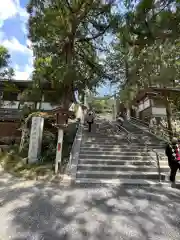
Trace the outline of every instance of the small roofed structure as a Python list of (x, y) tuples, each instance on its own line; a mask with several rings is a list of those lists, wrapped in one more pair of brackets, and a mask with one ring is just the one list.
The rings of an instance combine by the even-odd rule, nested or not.
[(170, 87), (166, 88), (154, 87), (148, 87), (150, 88), (140, 90), (139, 92), (132, 102), (132, 105), (136, 106), (137, 116), (139, 119), (144, 120), (151, 117), (157, 117), (155, 118), (162, 117), (167, 117), (167, 111), (168, 105), (167, 107), (169, 99), (171, 99), (172, 94), (175, 95), (180, 95), (180, 88), (174, 88)]
[(56, 108), (51, 111), (51, 113), (55, 114), (56, 116), (56, 126), (59, 127), (63, 127), (63, 128), (67, 125), (68, 121), (68, 118), (72, 118), (71, 119), (75, 118), (75, 114), (74, 111), (71, 111), (64, 108), (60, 106)]

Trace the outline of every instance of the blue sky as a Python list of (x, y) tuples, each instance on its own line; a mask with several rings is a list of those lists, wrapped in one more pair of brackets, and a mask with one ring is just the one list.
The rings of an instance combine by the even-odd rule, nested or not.
[[(8, 49), (11, 56), (11, 64), (15, 71), (15, 79), (20, 80), (26, 80), (30, 78), (33, 68), (33, 56), (31, 48), (31, 44), (27, 37), (27, 27), (28, 15), (26, 11), (26, 6), (29, 0), (1, 0), (0, 7), (0, 45), (4, 45)], [(103, 86), (98, 89), (99, 95), (109, 94), (110, 88), (109, 86)]]
[(33, 68), (33, 57), (32, 52), (30, 48), (30, 42), (27, 38), (27, 29), (26, 24), (27, 26), (28, 15), (25, 8), (29, 0), (1, 0), (0, 9), (0, 44), (5, 46), (9, 51), (11, 55), (11, 64), (14, 69), (16, 73), (15, 78), (19, 80), (25, 80), (29, 78)]

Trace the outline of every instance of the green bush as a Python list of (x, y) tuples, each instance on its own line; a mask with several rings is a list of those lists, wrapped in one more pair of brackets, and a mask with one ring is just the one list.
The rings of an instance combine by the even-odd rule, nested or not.
[(47, 130), (43, 132), (42, 143), (41, 152), (41, 156), (40, 158), (42, 162), (54, 162), (56, 155), (56, 145), (57, 141), (56, 134), (53, 133)]
[[(39, 163), (48, 164), (54, 164), (56, 156), (57, 137), (57, 133), (53, 133), (50, 131), (46, 129), (43, 133), (41, 151), (41, 156), (39, 156)], [(64, 133), (62, 153), (62, 164), (64, 167), (68, 161), (73, 142), (75, 137), (78, 125), (78, 123), (74, 122), (70, 123)], [(28, 156), (29, 142), (29, 132), (27, 132), (25, 136), (23, 148), (21, 153), (21, 157), (25, 158)], [(12, 148), (17, 154), (18, 152), (17, 146), (12, 146), (11, 150)]]

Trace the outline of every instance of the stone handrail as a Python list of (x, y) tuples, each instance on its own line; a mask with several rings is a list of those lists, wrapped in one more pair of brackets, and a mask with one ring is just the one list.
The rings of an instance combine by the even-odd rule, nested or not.
[(126, 133), (126, 137), (130, 145), (131, 142), (132, 144), (131, 139), (132, 133), (130, 132), (125, 128), (121, 125), (117, 124), (119, 123), (113, 123), (115, 124), (111, 123), (112, 126), (115, 127), (116, 130), (118, 127), (117, 133), (121, 132), (120, 131), (120, 129)]
[(80, 122), (79, 121), (78, 127), (75, 138), (74, 139), (70, 154), (68, 165), (67, 164), (66, 171), (67, 175), (69, 175), (70, 176), (72, 181), (75, 180), (76, 176), (77, 167), (79, 158), (80, 147), (81, 145), (82, 138), (83, 124)]
[(164, 142), (169, 142), (170, 138), (169, 137), (169, 133), (170, 131), (162, 126), (161, 125), (161, 130), (158, 125), (154, 125), (154, 126), (150, 128), (148, 125), (148, 124), (141, 120), (133, 117), (131, 117), (131, 120), (142, 125), (142, 126), (146, 127), (150, 134), (154, 135), (155, 136), (161, 140), (166, 141)]
[[(161, 175), (160, 162), (160, 158), (161, 158), (159, 153), (153, 148), (149, 146), (145, 141), (144, 143), (148, 153), (150, 152), (150, 151), (155, 153), (156, 155), (156, 160), (158, 169), (159, 181), (160, 183), (161, 181)], [(137, 139), (135, 134), (131, 133), (131, 136), (135, 135), (133, 136)], [(154, 161), (154, 158), (149, 154), (149, 155)], [(138, 137), (138, 142), (141, 143), (141, 142)], [(143, 133), (145, 133), (145, 132), (142, 128)]]

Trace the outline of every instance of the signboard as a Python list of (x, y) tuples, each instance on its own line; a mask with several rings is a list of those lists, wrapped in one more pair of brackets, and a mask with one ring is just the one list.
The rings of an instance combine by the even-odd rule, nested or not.
[(150, 100), (147, 98), (144, 102), (144, 109), (151, 107), (150, 106)]
[(28, 157), (29, 163), (33, 163), (38, 161), (38, 158), (40, 154), (41, 148), (42, 137), (43, 131), (44, 122), (44, 118), (40, 117), (33, 117), (32, 120), (32, 122), (30, 136), (29, 148)]
[(80, 103), (79, 96), (79, 94), (78, 89), (75, 89), (74, 92), (74, 96), (77, 103)]
[(143, 103), (140, 103), (139, 106), (139, 111), (142, 111), (143, 109)]
[(166, 116), (166, 108), (160, 107), (153, 107), (152, 110), (152, 114), (158, 116)]

